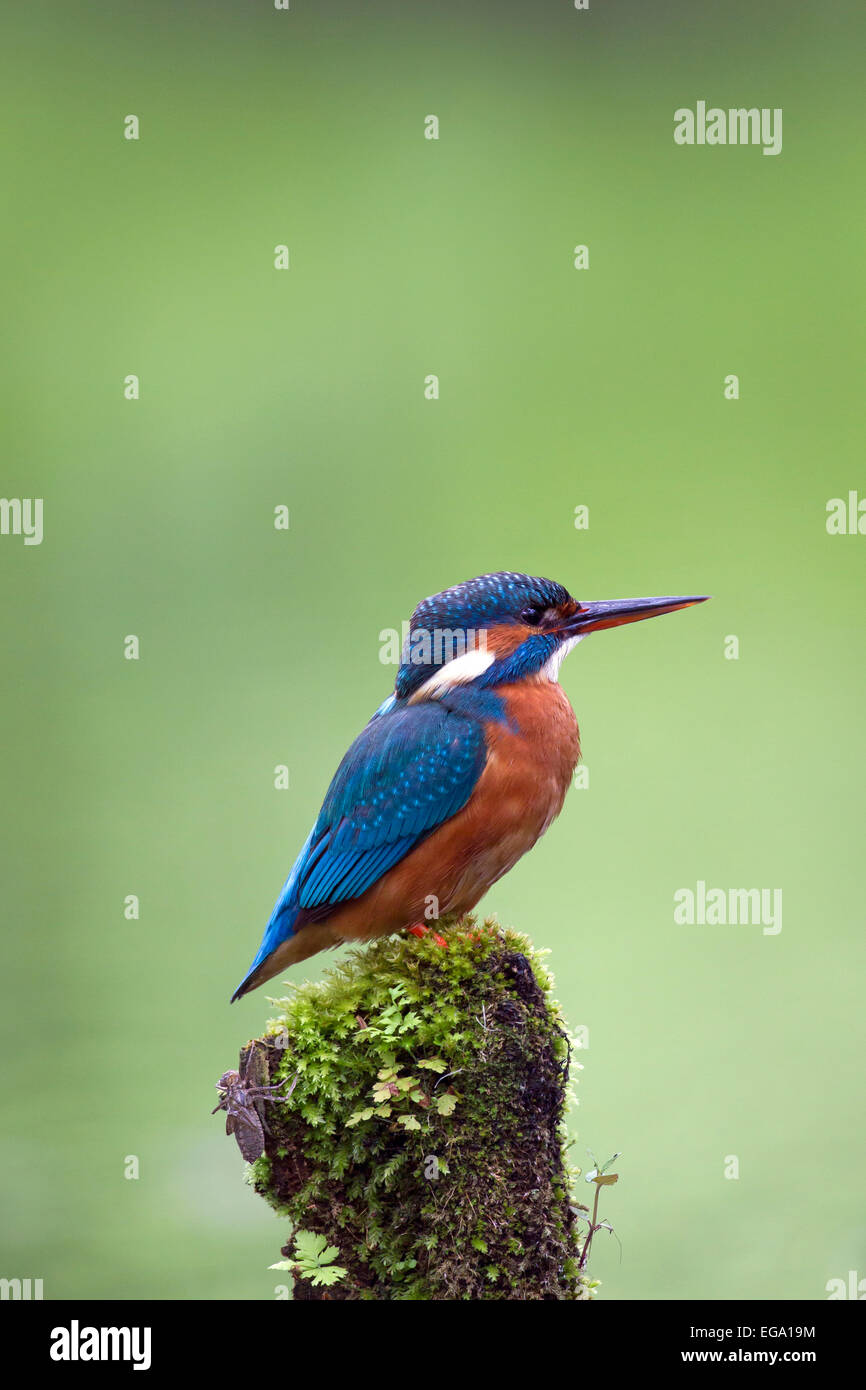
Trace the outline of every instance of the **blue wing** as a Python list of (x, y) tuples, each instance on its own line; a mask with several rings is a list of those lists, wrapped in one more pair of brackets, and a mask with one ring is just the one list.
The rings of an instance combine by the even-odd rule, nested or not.
[(323, 919), (338, 904), (359, 897), (427, 835), (466, 804), (484, 768), (487, 754), (483, 722), (435, 700), (409, 705), (387, 700), (346, 753), (328, 790), (319, 817), (289, 875), (274, 908), (259, 951), (237, 995), (263, 960), (307, 921)]

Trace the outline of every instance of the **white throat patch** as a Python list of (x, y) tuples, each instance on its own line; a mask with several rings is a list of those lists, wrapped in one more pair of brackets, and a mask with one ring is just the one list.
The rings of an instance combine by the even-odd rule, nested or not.
[(560, 669), (565, 656), (583, 639), (583, 635), (576, 635), (562, 642), (544, 665), (539, 670), (539, 677), (554, 682), (558, 682)]

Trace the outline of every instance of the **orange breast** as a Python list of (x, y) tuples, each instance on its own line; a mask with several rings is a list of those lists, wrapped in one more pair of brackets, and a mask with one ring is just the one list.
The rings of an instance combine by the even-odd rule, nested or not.
[(450, 912), (463, 913), (473, 908), (490, 886), (536, 843), (560, 810), (580, 753), (577, 720), (559, 684), (545, 680), (500, 688), (513, 729), (493, 720), (488, 726), (488, 761), (468, 804), (421, 843), (360, 898), (337, 909), (326, 921), (335, 937), (362, 939), (389, 932)]

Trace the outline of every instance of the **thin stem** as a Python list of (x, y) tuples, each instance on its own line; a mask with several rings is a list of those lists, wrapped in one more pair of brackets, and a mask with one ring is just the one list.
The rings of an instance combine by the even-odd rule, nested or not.
[(596, 1191), (590, 1225), (579, 1263), (579, 1269), (583, 1270), (585, 1267), (592, 1238), (597, 1228), (596, 1221), (601, 1189), (601, 1185), (596, 1184)]

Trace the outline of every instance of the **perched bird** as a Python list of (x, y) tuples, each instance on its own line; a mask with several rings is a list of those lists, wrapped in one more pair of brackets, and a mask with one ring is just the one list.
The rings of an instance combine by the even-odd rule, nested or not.
[(560, 811), (580, 754), (577, 719), (557, 680), (562, 659), (587, 634), (704, 602), (704, 597), (662, 597), (581, 603), (554, 581), (504, 571), (475, 578), (422, 601), (413, 614), (394, 689), (350, 747), (333, 778), (317, 820), (280, 893), (253, 964), (233, 996), (233, 1001), (293, 964), (343, 940), (364, 940), (421, 924), (445, 913), (464, 914), (534, 845)]

